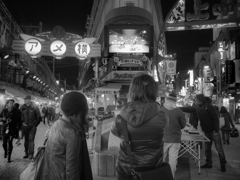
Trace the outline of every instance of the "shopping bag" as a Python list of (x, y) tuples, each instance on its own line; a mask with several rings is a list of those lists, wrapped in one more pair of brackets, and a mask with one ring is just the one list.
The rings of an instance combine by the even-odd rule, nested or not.
[(23, 135), (22, 130), (19, 130), (18, 133), (18, 139), (22, 139), (23, 137)]
[(235, 137), (239, 137), (239, 133), (237, 129), (235, 128), (233, 128), (232, 130), (231, 128), (230, 137), (234, 138)]
[(224, 117), (220, 117), (219, 120), (219, 126), (220, 128), (224, 126), (225, 125), (225, 121)]
[(44, 141), (43, 146), (38, 148), (38, 150), (36, 154), (35, 155), (32, 160), (27, 167), (20, 175), (19, 180), (38, 180), (43, 170), (44, 161), (45, 151), (45, 146), (47, 142), (48, 138), (48, 136)]

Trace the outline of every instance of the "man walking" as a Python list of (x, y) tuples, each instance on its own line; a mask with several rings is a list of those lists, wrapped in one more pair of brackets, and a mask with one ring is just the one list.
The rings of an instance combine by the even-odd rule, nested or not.
[(198, 94), (196, 97), (194, 102), (195, 106), (193, 107), (181, 107), (181, 109), (185, 112), (196, 112), (199, 118), (201, 127), (205, 135), (210, 141), (205, 143), (205, 147), (206, 163), (205, 165), (201, 166), (201, 168), (212, 168), (212, 162), (213, 164), (212, 157), (212, 152), (211, 150), (212, 144), (214, 141), (216, 149), (218, 152), (219, 157), (221, 166), (221, 170), (222, 172), (226, 172), (226, 168), (225, 164), (227, 163), (226, 160), (224, 151), (222, 145), (219, 129), (219, 117), (217, 112), (215, 108), (211, 104), (206, 102), (205, 96), (202, 94)]
[(183, 129), (184, 128), (186, 124), (186, 120), (184, 115), (181, 109), (177, 108), (176, 105), (177, 98), (175, 94), (168, 94), (170, 95), (165, 98), (165, 102), (162, 108), (161, 109), (168, 115), (169, 119), (169, 125), (166, 129), (164, 133), (164, 154), (163, 161), (167, 163), (167, 156), (168, 158), (168, 162), (171, 168), (172, 173), (173, 175), (174, 180), (175, 178), (176, 165), (177, 163), (178, 154), (181, 144), (181, 129)]
[(49, 117), (47, 104), (46, 102), (43, 106), (42, 110), (43, 118), (43, 123), (44, 125), (48, 124), (50, 127), (49, 123), (49, 119), (48, 115)]
[(32, 96), (28, 95), (24, 97), (25, 104), (22, 105), (21, 109), (21, 113), (22, 113), (21, 117), (23, 124), (23, 131), (25, 140), (24, 144), (25, 150), (25, 156), (22, 158), (27, 158), (32, 159), (34, 154), (34, 141), (36, 133), (37, 127), (39, 124), (41, 120), (41, 117), (39, 109), (37, 105), (31, 101), (31, 97)]

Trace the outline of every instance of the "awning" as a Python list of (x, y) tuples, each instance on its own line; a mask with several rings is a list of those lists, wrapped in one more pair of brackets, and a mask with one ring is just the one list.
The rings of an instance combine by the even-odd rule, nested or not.
[(123, 84), (117, 83), (112, 83), (108, 84), (105, 86), (100, 87), (96, 88), (95, 89), (96, 94), (114, 94), (114, 92), (118, 92), (120, 89), (122, 85)]
[(27, 95), (24, 93), (19, 89), (13, 87), (3, 86), (2, 88), (6, 90), (6, 94), (8, 94), (13, 97), (18, 97), (23, 98)]

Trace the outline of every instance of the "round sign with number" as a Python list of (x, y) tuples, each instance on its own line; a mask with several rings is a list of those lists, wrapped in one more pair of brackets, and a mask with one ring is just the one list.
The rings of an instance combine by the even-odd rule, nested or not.
[(75, 46), (75, 52), (79, 57), (81, 59), (85, 59), (88, 55), (89, 54), (91, 49), (90, 48), (89, 44), (88, 44), (84, 42), (78, 42)]
[(50, 50), (54, 56), (60, 57), (64, 55), (67, 49), (67, 48), (66, 44), (62, 41), (58, 40), (54, 41), (53, 41), (50, 46)]
[(39, 40), (35, 39), (30, 39), (26, 41), (25, 46), (25, 51), (30, 55), (35, 56), (41, 52), (42, 48), (42, 46)]

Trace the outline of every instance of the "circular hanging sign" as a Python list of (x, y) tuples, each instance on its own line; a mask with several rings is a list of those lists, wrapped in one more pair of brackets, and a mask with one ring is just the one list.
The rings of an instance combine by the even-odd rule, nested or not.
[(35, 56), (41, 52), (42, 48), (42, 46), (39, 40), (35, 39), (30, 39), (26, 41), (25, 46), (25, 51), (30, 55)]
[(81, 61), (81, 59), (83, 59), (87, 58), (88, 54), (90, 53), (91, 49), (89, 45), (90, 44), (88, 44), (84, 42), (78, 42), (75, 46), (75, 52)]
[(56, 40), (52, 42), (50, 46), (50, 50), (54, 56), (60, 57), (64, 55), (67, 49), (66, 45), (63, 41), (57, 40)]

